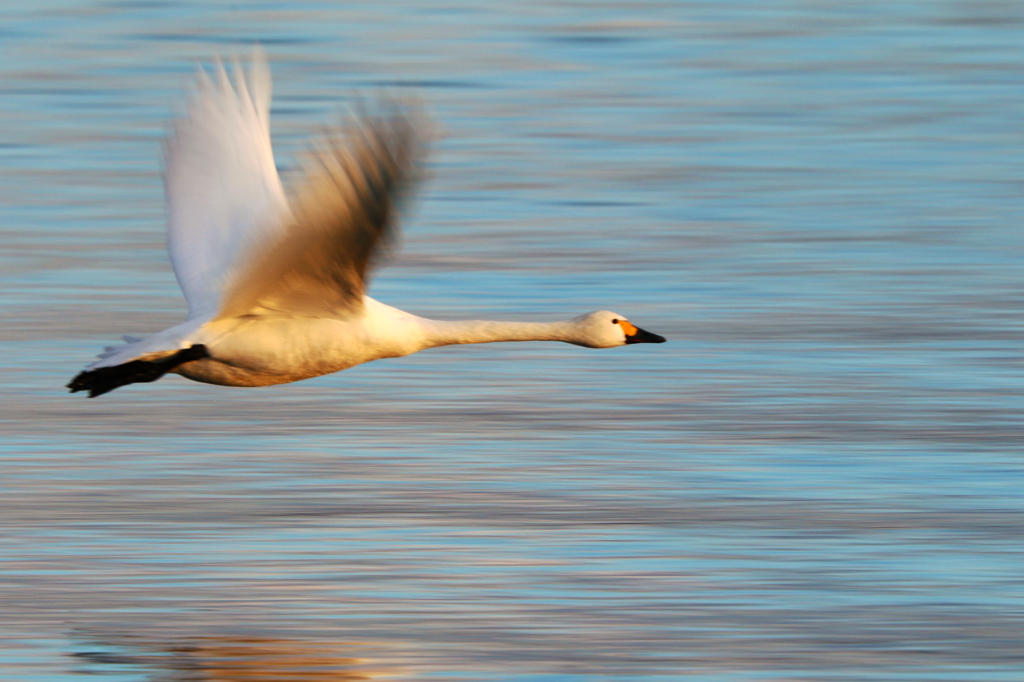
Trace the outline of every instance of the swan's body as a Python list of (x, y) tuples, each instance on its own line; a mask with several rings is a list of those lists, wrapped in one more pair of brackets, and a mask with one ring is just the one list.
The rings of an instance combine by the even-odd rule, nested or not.
[(179, 121), (166, 147), (166, 180), (169, 211), (168, 251), (191, 312), (184, 323), (107, 352), (68, 385), (72, 392), (88, 389), (91, 398), (128, 383), (155, 380), (169, 371), (200, 382), (232, 386), (261, 386), (292, 382), (334, 372), (377, 359), (399, 357), (440, 345), (505, 341), (559, 341), (595, 348), (645, 342), (664, 342), (663, 338), (636, 328), (623, 317), (604, 310), (562, 322), (538, 323), (427, 320), (375, 301), (364, 293), (370, 262), (394, 229), (394, 199), (409, 185), (423, 146), (414, 116), (400, 110), (383, 117), (365, 117), (315, 150), (305, 168), (305, 181), (288, 201), (274, 164), (269, 133), (270, 75), (264, 60), (257, 54), (248, 75), (236, 66), (233, 84), (220, 64), (213, 80), (202, 70), (187, 116)]

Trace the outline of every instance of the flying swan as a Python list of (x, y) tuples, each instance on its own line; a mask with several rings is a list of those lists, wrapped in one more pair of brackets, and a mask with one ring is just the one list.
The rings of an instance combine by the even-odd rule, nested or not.
[(288, 383), (330, 373), (378, 359), (404, 356), (436, 346), (511, 341), (558, 341), (596, 349), (666, 340), (636, 327), (625, 316), (602, 310), (559, 322), (440, 321), (421, 318), (376, 301), (364, 294), (372, 261), (396, 230), (395, 202), (412, 183), (425, 145), (425, 121), (414, 111), (394, 104), (383, 114), (361, 114), (310, 152), (303, 167), (303, 178), (290, 199), (286, 196), (273, 159), (269, 126), (271, 79), (265, 58), (257, 52), (247, 73), (236, 64), (231, 79), (218, 61), (212, 77), (202, 68), (185, 116), (177, 121), (165, 148), (165, 182), (169, 214), (168, 247), (173, 269), (190, 308), (187, 321), (141, 340), (125, 337), (126, 345), (110, 348), (66, 386), (73, 392), (87, 391), (92, 398), (133, 382), (151, 382), (170, 372), (198, 382), (243, 387)]

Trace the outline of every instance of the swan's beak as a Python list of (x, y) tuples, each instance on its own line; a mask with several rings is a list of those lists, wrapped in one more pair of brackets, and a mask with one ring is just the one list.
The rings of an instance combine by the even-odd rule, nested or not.
[(636, 327), (627, 321), (623, 320), (620, 323), (626, 335), (626, 344), (647, 343), (662, 343), (667, 342), (665, 338), (661, 336)]

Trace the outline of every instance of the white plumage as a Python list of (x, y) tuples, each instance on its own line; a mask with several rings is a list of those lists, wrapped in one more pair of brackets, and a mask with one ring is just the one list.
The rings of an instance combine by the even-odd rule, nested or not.
[(269, 123), (271, 80), (265, 58), (257, 51), (247, 73), (236, 62), (232, 80), (219, 62), (212, 78), (202, 68), (185, 117), (178, 121), (166, 146), (166, 187), (169, 217), (168, 249), (177, 278), (190, 308), (187, 321), (141, 340), (124, 337), (127, 345), (110, 349), (68, 385), (72, 391), (88, 390), (91, 398), (129, 383), (152, 381), (171, 371), (197, 381), (234, 386), (260, 386), (290, 382), (337, 371), (372, 360), (407, 355), (436, 345), (537, 340), (561, 341), (589, 347), (610, 347), (665, 339), (636, 328), (622, 316), (604, 310), (556, 323), (446, 322), (420, 318), (375, 301), (364, 294), (371, 264), (396, 227), (395, 199), (412, 184), (424, 147), (425, 120), (415, 110), (391, 104), (381, 114), (360, 116), (316, 147), (306, 158), (303, 180), (288, 199), (273, 161)]

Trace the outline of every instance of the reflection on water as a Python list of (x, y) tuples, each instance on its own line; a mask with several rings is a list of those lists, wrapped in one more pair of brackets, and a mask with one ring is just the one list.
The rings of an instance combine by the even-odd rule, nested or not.
[[(24, 681), (188, 679), (188, 666), (253, 679), (332, 658), (336, 676), (389, 672), (397, 679), (584, 680), (1017, 681), (1024, 664), (1022, 341), (1024, 4), (993, 2), (602, 2), (187, 3), (48, 1), (0, 6), (0, 679)], [(201, 386), (173, 377), (92, 400), (71, 400), (62, 387), (100, 346), (176, 324), (186, 308), (165, 255), (159, 145), (196, 61), (247, 48), (253, 40), (265, 45), (276, 78), (272, 133), (285, 172), (306, 140), (361, 90), (412, 87), (445, 129), (399, 256), (372, 284), (373, 296), (411, 312), (443, 318), (561, 319), (587, 310), (614, 309), (669, 337), (670, 344), (599, 351), (534, 344), (438, 349), (292, 385), (250, 391)]]
[(352, 656), (352, 650), (333, 644), (277, 639), (230, 637), (208, 637), (158, 644), (126, 638), (119, 642), (100, 642), (95, 649), (77, 652), (72, 655), (87, 665), (81, 672), (92, 675), (101, 674), (104, 669), (117, 675), (119, 667), (152, 673), (150, 679), (171, 682), (362, 682), (377, 678), (378, 674), (369, 669), (366, 662)]

